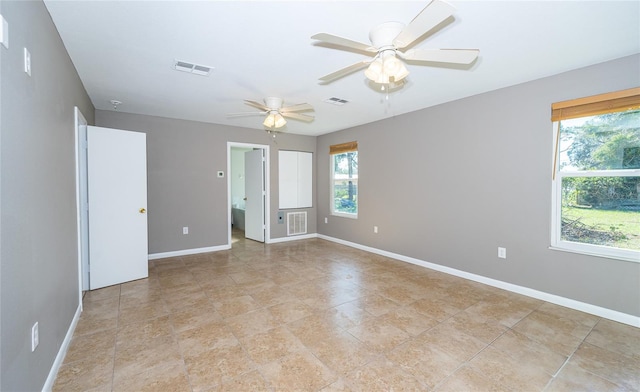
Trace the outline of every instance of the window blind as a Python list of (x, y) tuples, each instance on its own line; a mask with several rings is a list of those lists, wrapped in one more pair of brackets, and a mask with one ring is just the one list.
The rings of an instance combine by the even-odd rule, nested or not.
[(640, 108), (640, 87), (625, 90), (576, 99), (559, 102), (552, 104), (552, 114), (551, 119), (553, 122), (567, 119), (591, 116), (627, 110)]
[(350, 152), (354, 152), (358, 150), (358, 146), (357, 141), (351, 141), (353, 142), (349, 142), (340, 144), (332, 145), (329, 148), (331, 156), (332, 155), (336, 154), (340, 154)]

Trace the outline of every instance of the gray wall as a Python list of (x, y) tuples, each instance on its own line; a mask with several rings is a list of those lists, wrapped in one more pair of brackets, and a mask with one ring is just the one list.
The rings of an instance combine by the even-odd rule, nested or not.
[[(270, 145), (270, 190), (271, 195), (270, 220), (271, 238), (286, 237), (286, 225), (277, 223), (278, 200), (278, 149), (315, 152), (316, 137), (280, 133), (275, 140), (264, 131), (197, 122), (109, 111), (96, 110), (96, 125), (106, 127), (143, 132), (147, 133), (149, 254), (227, 245), (228, 241), (227, 221), (228, 207), (227, 178), (220, 179), (216, 177), (216, 171), (227, 171), (227, 142), (248, 143)], [(316, 233), (316, 201), (313, 208), (307, 209), (309, 218), (308, 233)], [(189, 235), (182, 235), (182, 226), (189, 226)]]
[[(554, 102), (640, 86), (640, 55), (610, 62), (495, 91), (319, 137), (317, 147), (318, 233), (384, 250), (637, 316), (640, 316), (640, 264), (550, 250), (551, 181), (553, 140), (549, 106)], [(357, 139), (359, 150), (359, 212), (357, 220), (334, 217), (329, 213), (329, 145)], [(497, 246), (506, 247), (508, 259), (497, 258)], [(379, 234), (373, 234), (373, 225), (379, 226)]]
[[(76, 219), (74, 129), (74, 106), (78, 105), (88, 121), (92, 123), (94, 110), (43, 3), (30, 1), (1, 1), (0, 11), (9, 24), (9, 49), (0, 46), (1, 107), (0, 112), (1, 164), (0, 204), (1, 214), (0, 234), (1, 242), (1, 370), (0, 391), (34, 391), (42, 388), (78, 307), (78, 272)], [(30, 329), (35, 322), (39, 322), (40, 343), (35, 352), (30, 351)], [(32, 59), (32, 78), (23, 73), (23, 46), (29, 49)]]

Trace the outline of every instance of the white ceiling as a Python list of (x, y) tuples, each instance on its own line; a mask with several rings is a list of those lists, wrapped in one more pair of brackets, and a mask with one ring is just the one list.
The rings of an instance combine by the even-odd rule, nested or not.
[[(243, 103), (244, 99), (260, 101), (267, 96), (283, 97), (286, 105), (307, 102), (314, 106), (316, 119), (311, 123), (289, 120), (284, 131), (303, 135), (318, 135), (390, 117), (461, 98), (640, 52), (640, 1), (450, 1), (456, 9), (453, 21), (418, 43), (414, 48), (480, 48), (479, 59), (469, 69), (409, 65), (408, 86), (387, 96), (368, 88), (363, 72), (359, 71), (327, 85), (318, 84), (318, 78), (368, 57), (358, 53), (313, 45), (312, 34), (324, 32), (367, 43), (370, 29), (386, 21), (410, 22), (426, 5), (427, 1), (101, 1), (92, 0), (71, 1), (45, 0), (46, 5), (96, 109), (112, 110), (111, 99), (123, 102), (118, 111), (262, 129), (262, 116), (231, 118), (226, 114), (254, 110)], [(172, 70), (174, 59), (211, 66), (215, 70), (207, 77)], [(337, 106), (322, 102), (331, 97), (346, 99), (348, 104)]]

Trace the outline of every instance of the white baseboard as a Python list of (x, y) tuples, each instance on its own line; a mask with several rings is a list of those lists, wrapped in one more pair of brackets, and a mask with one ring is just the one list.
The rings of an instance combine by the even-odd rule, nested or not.
[(48, 392), (52, 391), (53, 386), (59, 370), (63, 362), (67, 352), (81, 313), (82, 311), (82, 307), (80, 303), (70, 325), (56, 357), (48, 375), (48, 376), (42, 389), (43, 392)]
[(172, 257), (190, 255), (203, 253), (214, 252), (223, 250), (227, 250), (231, 249), (231, 245), (223, 245), (219, 246), (208, 247), (188, 249), (182, 250), (159, 253), (151, 254), (148, 255), (148, 259), (151, 260)]
[(269, 239), (266, 243), (272, 244), (299, 240), (316, 238), (318, 237), (318, 233), (311, 233), (313, 234), (298, 235), (285, 237), (275, 238)]
[(477, 282), (534, 298), (594, 315), (636, 327), (640, 327), (640, 317), (605, 308), (544, 292), (478, 275), (398, 254), (323, 235), (318, 234), (317, 237), (323, 239), (369, 252), (409, 263)]

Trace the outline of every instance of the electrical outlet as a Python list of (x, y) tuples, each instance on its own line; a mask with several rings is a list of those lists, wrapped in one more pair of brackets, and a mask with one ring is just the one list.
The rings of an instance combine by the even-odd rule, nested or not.
[(326, 216), (324, 219), (324, 223), (327, 224), (328, 223), (328, 219)]
[(376, 233), (377, 235), (378, 231), (378, 226), (374, 226), (373, 229), (374, 233)]
[(498, 258), (506, 259), (506, 248), (502, 247), (498, 247)]
[(33, 353), (39, 344), (39, 331), (38, 322), (37, 322), (32, 326), (31, 333), (31, 349)]
[(183, 235), (185, 235), (189, 234), (189, 228), (187, 227), (183, 227)]

